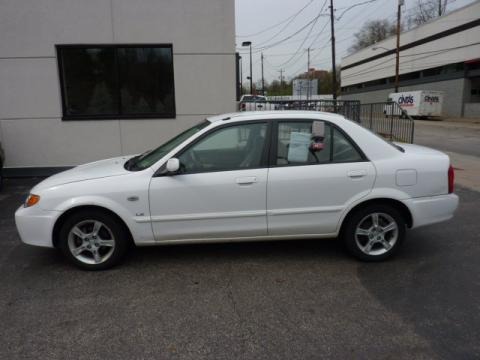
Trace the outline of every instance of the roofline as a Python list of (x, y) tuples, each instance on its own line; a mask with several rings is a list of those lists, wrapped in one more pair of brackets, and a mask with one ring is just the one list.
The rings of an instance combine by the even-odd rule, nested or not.
[(302, 117), (310, 119), (310, 118), (315, 119), (321, 118), (330, 119), (346, 119), (343, 115), (327, 112), (299, 110), (275, 110), (271, 111), (247, 111), (243, 112), (227, 113), (209, 117), (206, 119), (212, 123), (220, 121), (235, 120), (267, 120), (291, 118), (300, 118)]
[[(401, 35), (403, 35), (413, 31), (417, 31), (421, 28), (437, 21), (439, 21), (468, 7), (478, 4), (480, 0), (476, 0), (471, 3), (458, 8), (442, 16), (434, 18), (420, 25), (414, 27), (405, 31), (401, 32)], [(375, 46), (380, 46), (384, 43), (391, 39), (396, 37), (396, 35), (392, 35), (382, 40), (363, 48), (356, 51), (340, 59), (342, 64), (345, 60), (352, 56), (357, 54), (362, 51)], [(355, 63), (344, 65), (348, 67)], [(421, 40), (424, 38), (429, 37), (425, 35)], [(455, 26), (450, 27), (455, 29)], [(461, 23), (464, 24), (466, 23)], [(366, 59), (369, 57), (365, 58)], [(363, 60), (358, 60), (361, 61)]]

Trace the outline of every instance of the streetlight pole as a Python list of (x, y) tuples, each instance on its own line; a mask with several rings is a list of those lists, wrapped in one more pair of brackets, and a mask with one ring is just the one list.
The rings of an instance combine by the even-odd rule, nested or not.
[(395, 93), (397, 93), (399, 89), (399, 57), (400, 37), (401, 15), (401, 6), (403, 5), (404, 1), (402, 0), (398, 0), (397, 13), (397, 17), (396, 38), (396, 53), (395, 74)]
[(244, 41), (246, 42), (242, 42), (242, 46), (249, 46), (250, 52), (250, 94), (253, 94), (253, 88), (252, 71), (252, 42), (250, 41)]

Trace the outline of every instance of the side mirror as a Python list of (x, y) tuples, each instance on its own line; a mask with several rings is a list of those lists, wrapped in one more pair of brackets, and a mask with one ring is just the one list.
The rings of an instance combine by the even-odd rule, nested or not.
[(166, 169), (168, 173), (177, 173), (180, 168), (180, 162), (178, 158), (171, 158), (167, 161), (166, 165)]

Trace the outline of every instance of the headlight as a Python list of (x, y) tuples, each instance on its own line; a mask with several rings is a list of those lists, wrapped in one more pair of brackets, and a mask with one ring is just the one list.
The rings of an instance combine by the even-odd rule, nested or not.
[(24, 204), (24, 207), (30, 207), (36, 204), (40, 201), (40, 196), (38, 195), (33, 194), (29, 194), (29, 195), (26, 200)]

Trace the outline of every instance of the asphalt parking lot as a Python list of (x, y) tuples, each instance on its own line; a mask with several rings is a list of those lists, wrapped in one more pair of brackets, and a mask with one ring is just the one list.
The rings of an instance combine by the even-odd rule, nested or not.
[(8, 179), (0, 200), (0, 359), (269, 359), (370, 358), (403, 359), (424, 358), (471, 359), (480, 357), (480, 228), (479, 215), (480, 193), (460, 188), (461, 205), (456, 217), (449, 222), (408, 232), (407, 241), (396, 258), (384, 263), (361, 263), (347, 256), (335, 240), (175, 246), (136, 249), (122, 266), (103, 272), (85, 272), (72, 267), (54, 250), (30, 247), (21, 243), (15, 230), (13, 214), (30, 188), (38, 179)]

